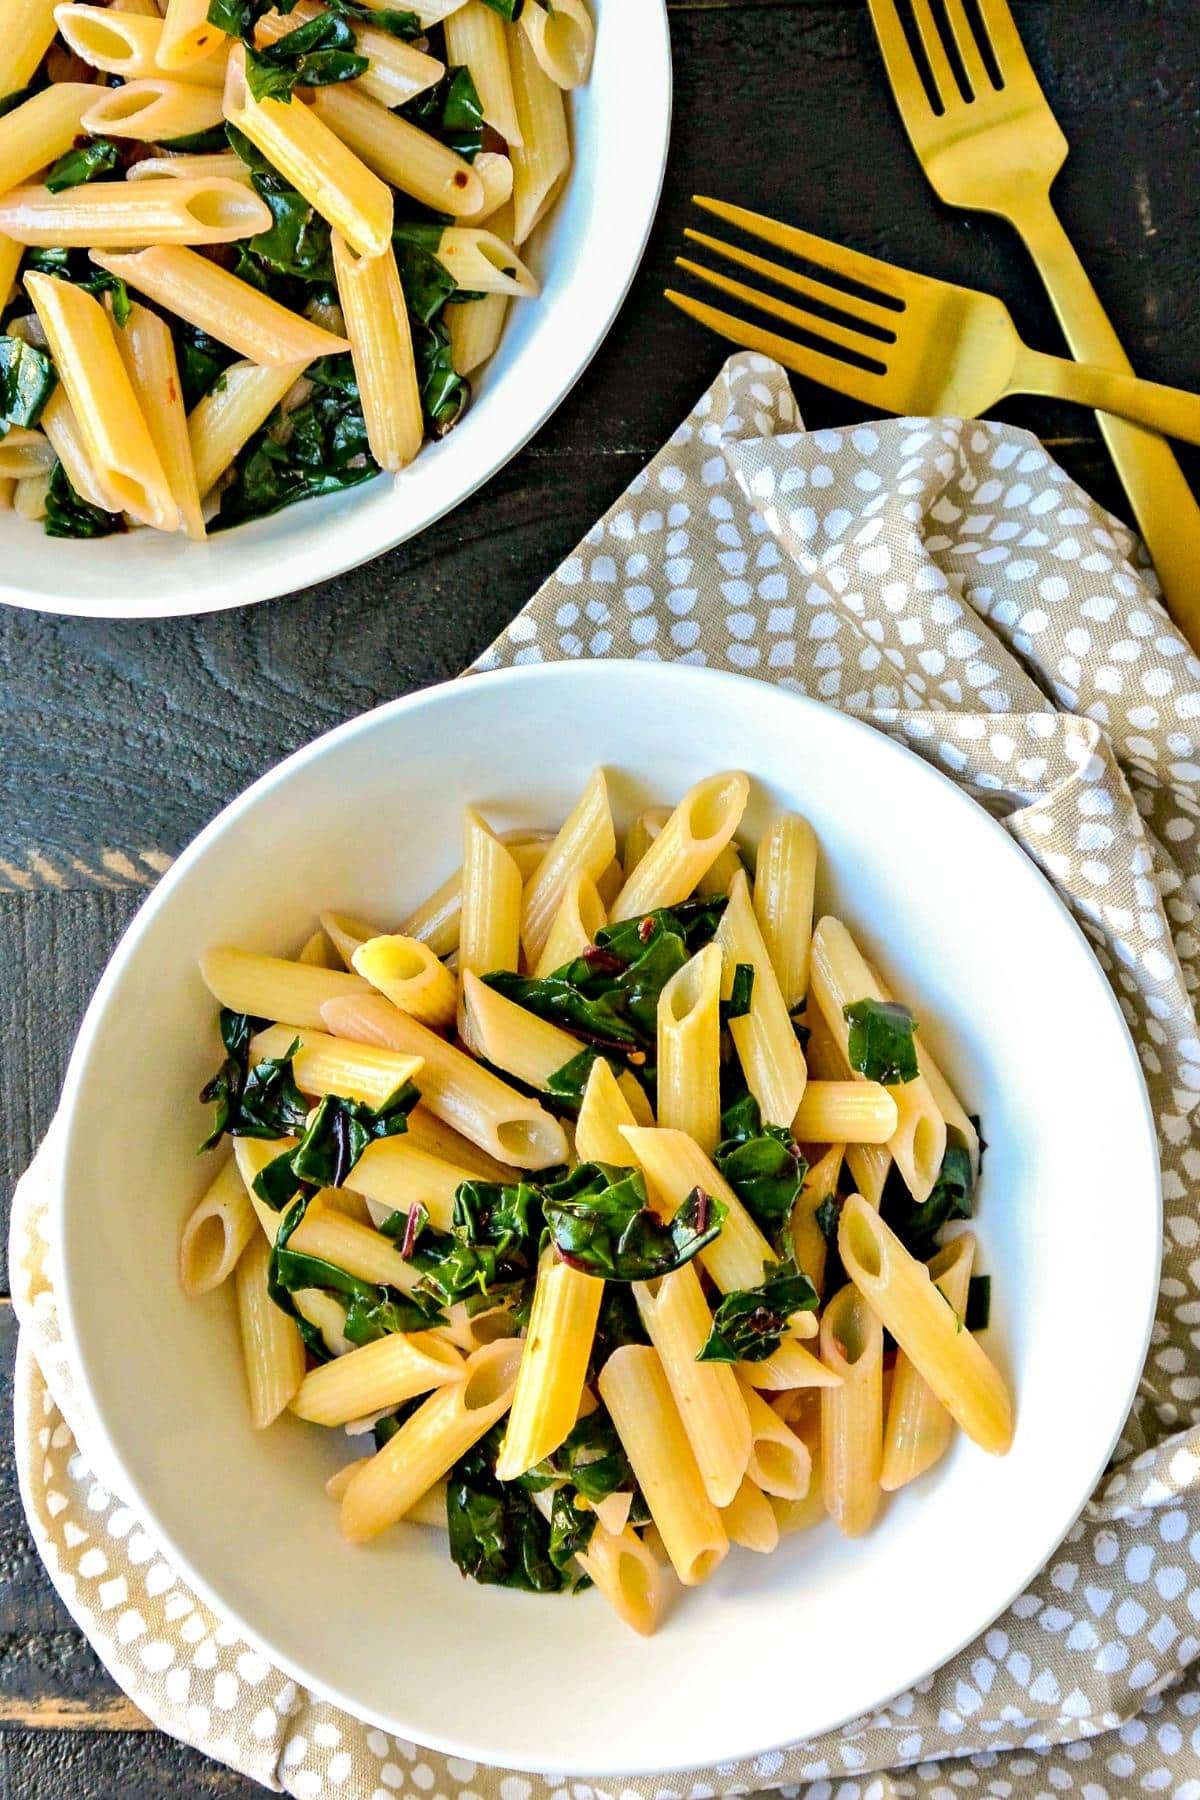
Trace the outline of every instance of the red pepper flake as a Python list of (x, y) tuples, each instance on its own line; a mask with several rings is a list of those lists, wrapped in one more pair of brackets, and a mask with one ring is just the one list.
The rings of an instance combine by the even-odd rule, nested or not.
[(654, 934), (656, 927), (656, 921), (651, 914), (642, 919), (638, 927), (638, 938), (644, 944), (648, 943)]
[(400, 1247), (400, 1255), (406, 1259), (411, 1257), (419, 1234), (427, 1214), (423, 1204), (419, 1203), (412, 1206), (408, 1212), (403, 1236)]

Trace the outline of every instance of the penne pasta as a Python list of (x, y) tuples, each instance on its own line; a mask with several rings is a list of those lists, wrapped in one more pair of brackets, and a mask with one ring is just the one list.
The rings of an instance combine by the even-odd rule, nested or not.
[[(128, 82), (118, 87), (100, 91), (83, 115), (82, 126), (93, 135), (126, 138), (155, 144), (209, 131), (222, 122), (222, 96), (218, 90), (161, 76)], [(259, 224), (251, 230), (267, 229)]]
[[(356, 52), (368, 59), (369, 66), (357, 79), (344, 85), (369, 96), (387, 108), (400, 107), (436, 84), (445, 73), (445, 65), (435, 57), (383, 30), (355, 20), (353, 24)], [(313, 0), (300, 0), (286, 15), (277, 11), (268, 13), (256, 23), (256, 42), (261, 46), (275, 42), (296, 28), (326, 15), (325, 9)]]
[(43, 410), (40, 423), (73, 487), (90, 504), (115, 512), (121, 510), (116, 501), (102, 485), (64, 386), (60, 383)]
[(410, 1144), (443, 1161), (468, 1170), (474, 1178), (502, 1183), (512, 1179), (512, 1167), (500, 1162), (446, 1124), (421, 1103), (407, 1115), (408, 1129), (406, 1136)]
[(212, 1291), (229, 1277), (246, 1247), (257, 1231), (257, 1220), (237, 1166), (231, 1156), (187, 1218), (181, 1237), (179, 1259), (180, 1283), (186, 1295), (193, 1297)]
[(115, 335), (117, 347), (142, 411), (180, 517), (182, 528), (192, 540), (203, 540), (205, 532), (178, 367), (171, 332), (165, 321), (138, 303), (131, 303), (127, 323)]
[(445, 316), (449, 328), (452, 363), (457, 375), (468, 375), (490, 358), (499, 344), (507, 314), (508, 298), (502, 294), (490, 293), (473, 300), (458, 301), (447, 306)]
[(731, 772), (702, 779), (684, 796), (625, 883), (610, 912), (614, 920), (637, 917), (659, 907), (668, 907), (684, 901), (733, 835), (748, 799), (749, 784), (745, 774)]
[(19, 91), (30, 83), (55, 36), (56, 24), (53, 0), (8, 0), (0, 42), (0, 97)]
[(454, 1019), (457, 1000), (455, 979), (427, 947), (416, 940), (399, 934), (371, 938), (356, 948), (352, 957), (353, 968), (363, 980), (357, 984), (358, 992), (372, 988), (379, 991), (399, 1010), (434, 1029), (446, 1029)]
[(750, 967), (753, 978), (748, 1010), (729, 1019), (729, 1029), (749, 1088), (760, 1107), (764, 1123), (790, 1127), (803, 1099), (807, 1077), (806, 1062), (755, 917), (746, 874), (740, 870), (731, 882), (728, 903), (717, 928), (716, 939), (723, 956), (722, 997), (731, 998), (738, 967)]
[[(107, 7), (94, 4), (61, 4), (54, 8), (58, 31), (70, 50), (84, 62), (106, 73), (119, 75), (127, 82), (161, 77), (165, 71), (158, 55), (165, 29), (162, 17), (152, 2), (147, 12), (136, 12), (123, 0), (121, 5)], [(224, 56), (216, 54), (172, 73), (176, 80), (221, 89), (224, 79)]]
[[(547, 940), (534, 972), (540, 979), (572, 962), (593, 944), (597, 932), (606, 924), (606, 913), (594, 881), (583, 868), (576, 868), (569, 876), (553, 919)], [(516, 968), (515, 948), (512, 961), (492, 966)], [(520, 908), (520, 877), (517, 873), (517, 914)], [(516, 934), (519, 938), (519, 916)]]
[(495, 218), (511, 201), (513, 185), (513, 172), (511, 160), (506, 154), (492, 151), (478, 153), (471, 167), (483, 186), (483, 202), (480, 209), (461, 216), (473, 225), (478, 225), (489, 219), (494, 219), (494, 228), (501, 238), (510, 237), (512, 217), (510, 210), (504, 213), (510, 229), (505, 230), (503, 222)]
[(509, 56), (509, 38), (501, 19), (480, 0), (467, 0), (445, 19), (445, 32), (448, 61), (453, 66), (467, 66), (480, 101), (484, 119), (506, 142), (510, 151), (522, 141)]
[(46, 511), (46, 501), (50, 480), (49, 474), (23, 478), (12, 483), (12, 507), (19, 517), (34, 521), (44, 518)]
[[(71, 149), (81, 131), (83, 114), (95, 100), (99, 91), (95, 86), (74, 82), (58, 82), (43, 88), (0, 118), (0, 195), (5, 194)], [(0, 82), (3, 78), (3, 65), (0, 61)]]
[(624, 874), (627, 879), (640, 862), (671, 816), (672, 808), (665, 806), (658, 806), (645, 809), (635, 818), (626, 836), (623, 862)]
[(722, 955), (718, 944), (709, 943), (694, 956), (662, 987), (657, 1010), (657, 1111), (661, 1126), (688, 1134), (707, 1155), (713, 1152), (720, 1136), (720, 1002)]
[[(768, 1357), (756, 1362), (745, 1362), (737, 1364), (739, 1376), (747, 1386), (768, 1392), (781, 1392), (837, 1385), (839, 1378), (822, 1364), (815, 1355), (793, 1336), (785, 1335), (774, 1352)], [(801, 1315), (812, 1321), (812, 1335), (817, 1335), (815, 1314)]]
[(727, 894), (734, 876), (745, 867), (735, 842), (731, 842), (724, 847), (710, 867), (697, 883), (696, 894), (700, 897), (715, 897)]
[(201, 977), (220, 1006), (254, 1017), (285, 1021), (320, 1031), (323, 1027), (321, 1008), (326, 1001), (350, 993), (369, 992), (368, 983), (358, 975), (291, 962), (281, 958), (221, 947), (205, 951), (198, 960)]
[(221, 382), (200, 399), (188, 418), (188, 437), (197, 486), (202, 498), (208, 495), (234, 460), (241, 449), (278, 406), (307, 366), (306, 360), (271, 367), (248, 361), (233, 364), (223, 372)]
[(126, 173), (127, 183), (168, 178), (180, 180), (206, 180), (214, 178), (239, 181), (244, 185), (250, 185), (250, 170), (233, 151), (204, 154), (179, 153), (146, 157), (134, 164)]
[(459, 981), (456, 999), (459, 1035), (474, 1048), (466, 1009), (464, 984), (469, 974), (481, 975), (493, 971), (515, 971), (518, 967), (522, 882), (517, 863), (474, 808), (464, 811), (458, 968)]
[(273, 1160), (296, 1149), (298, 1141), (292, 1137), (273, 1140), (239, 1137), (234, 1140), (233, 1149), (234, 1161), (259, 1224), (268, 1243), (274, 1244), (283, 1221), (283, 1212), (277, 1212), (256, 1193), (254, 1184), (257, 1178)]
[(598, 1522), (586, 1550), (575, 1556), (579, 1566), (622, 1620), (641, 1635), (651, 1635), (658, 1626), (665, 1601), (665, 1587), (662, 1572), (650, 1549), (628, 1525), (616, 1534)]
[(0, 233), (0, 310), (6, 307), (15, 287), (24, 247)]
[[(458, 947), (461, 912), (461, 869), (458, 869), (403, 922), (402, 931), (427, 943), (437, 956), (449, 956)], [(497, 834), (516, 860), (524, 881), (531, 877), (544, 857), (551, 834), (521, 829)]]
[(819, 1395), (808, 1390), (792, 1395), (782, 1396), (776, 1407), (787, 1405), (787, 1421), (794, 1433), (804, 1441), (809, 1451), (811, 1463), (811, 1473), (808, 1493), (803, 1499), (787, 1500), (772, 1496), (770, 1501), (781, 1538), (812, 1527), (826, 1517), (821, 1446), (821, 1404)]
[(753, 898), (755, 914), (788, 1011), (792, 1012), (804, 1002), (808, 992), (817, 848), (815, 834), (807, 821), (796, 813), (783, 813), (773, 819), (758, 846)]
[(620, 1129), (623, 1125), (636, 1127), (639, 1122), (621, 1085), (608, 1062), (598, 1056), (589, 1071), (575, 1127), (575, 1148), (580, 1161), (601, 1162), (617, 1166), (633, 1166), (634, 1157)]
[(560, 1027), (541, 1018), (483, 983), (474, 973), (465, 970), (462, 977), (462, 1002), (465, 1014), (465, 1039), (486, 1062), (530, 1086), (548, 1091), (552, 1077), (580, 1055), (585, 1046)]
[[(818, 1006), (813, 1002), (806, 1011), (809, 1033), (807, 1060), (813, 1077), (824, 1080), (852, 1079), (853, 1074), (843, 1052), (835, 1043)], [(884, 1145), (849, 1144), (845, 1146), (845, 1159), (858, 1191), (878, 1209), (892, 1161), (891, 1151)]]
[(827, 1241), (816, 1216), (819, 1208), (836, 1193), (845, 1151), (845, 1146), (836, 1143), (807, 1171), (792, 1212), (790, 1224), (793, 1250), (797, 1264), (808, 1276), (820, 1296), (823, 1292), (827, 1252)]
[(808, 1492), (811, 1476), (811, 1458), (806, 1445), (757, 1391), (744, 1385), (741, 1390), (748, 1410), (751, 1438), (747, 1474), (760, 1490), (785, 1500), (802, 1500)]
[(394, 1333), (359, 1347), (353, 1347), (334, 1361), (312, 1369), (304, 1376), (290, 1408), (302, 1420), (334, 1427), (384, 1408), (390, 1409), (418, 1395), (466, 1378), (466, 1364), (459, 1352), (429, 1332), (412, 1334)]
[(371, 939), (387, 935), (380, 927), (349, 914), (325, 911), (318, 915), (321, 929), (336, 954), (335, 961), (327, 966), (338, 967), (337, 957), (346, 969), (353, 971), (353, 957), (358, 948)]
[(382, 469), (395, 473), (408, 465), (420, 449), (425, 431), (408, 313), (395, 258), (391, 246), (382, 254), (368, 258), (359, 255), (336, 230), (331, 239), (338, 296), (344, 317), (371, 452)]
[(763, 1491), (747, 1476), (743, 1480), (732, 1501), (721, 1510), (722, 1522), (731, 1542), (759, 1553), (770, 1553), (777, 1548), (780, 1535), (779, 1526), (770, 1501)]
[(476, 293), (497, 293), (516, 298), (536, 296), (539, 290), (536, 278), (511, 247), (493, 231), (473, 226), (446, 227), (442, 232), (436, 255), (443, 268), (453, 276), (460, 291)]
[(571, 1267), (551, 1254), (544, 1257), (538, 1271), (527, 1333), (506, 1430), (496, 1463), (497, 1480), (513, 1481), (558, 1449), (573, 1428), (579, 1412), (604, 1286), (603, 1281)]
[[(251, 1040), (250, 1053), (252, 1063), (285, 1056), (298, 1040), (299, 1046), (293, 1057), (294, 1078), (302, 1092), (320, 1097), (330, 1093), (361, 1100), (373, 1108), (381, 1107), (423, 1070), (420, 1055), (401, 1054), (367, 1043), (355, 1042), (305, 1028), (298, 1030), (288, 1023), (265, 1028)], [(329, 1005), (344, 1006), (349, 1003), (342, 999)]]
[(363, 1281), (387, 1285), (407, 1294), (414, 1290), (420, 1279), (420, 1271), (404, 1259), (392, 1240), (372, 1228), (344, 1215), (332, 1207), (318, 1195), (311, 1200), (304, 1216), (292, 1233), (288, 1244), (294, 1250), (330, 1263)]
[(0, 441), (0, 479), (24, 479), (50, 473), (56, 459), (52, 446), (41, 432), (10, 426)]
[(175, 71), (191, 68), (225, 48), (227, 41), (223, 32), (208, 20), (208, 0), (166, 0), (163, 32), (158, 51), (158, 62), (164, 70)]
[(569, 170), (571, 156), (565, 109), (561, 90), (542, 68), (530, 40), (518, 26), (507, 31), (513, 95), (520, 135), (507, 141), (513, 167), (514, 243), (522, 245), (548, 212)]
[(776, 1260), (769, 1244), (732, 1189), (697, 1144), (680, 1131), (626, 1126), (620, 1129), (644, 1174), (651, 1194), (664, 1211), (673, 1214), (697, 1187), (728, 1209), (719, 1237), (699, 1253), (702, 1264), (719, 1289), (725, 1293), (756, 1287), (761, 1283), (764, 1263)]
[(747, 1401), (731, 1365), (697, 1360), (712, 1328), (712, 1318), (695, 1269), (687, 1264), (655, 1282), (633, 1284), (633, 1294), (643, 1324), (661, 1362), (709, 1500), (719, 1509), (731, 1505), (746, 1473), (752, 1450), (752, 1433)]
[(822, 1144), (849, 1143), (887, 1144), (898, 1129), (898, 1112), (892, 1093), (875, 1081), (809, 1081), (791, 1126), (792, 1135), (799, 1141)]
[(256, 1234), (245, 1247), (236, 1267), (236, 1293), (242, 1351), (248, 1389), (251, 1423), (260, 1430), (272, 1423), (292, 1400), (305, 1374), (305, 1352), (296, 1322), (275, 1305), (267, 1291), (267, 1271), (271, 1248), (265, 1237)]
[(292, 1299), (297, 1311), (305, 1321), (319, 1332), (326, 1350), (335, 1358), (343, 1357), (353, 1349), (355, 1345), (344, 1335), (348, 1307), (331, 1292), (317, 1288), (294, 1290)]
[[(885, 1425), (881, 1485), (884, 1491), (893, 1491), (919, 1476), (936, 1463), (947, 1450), (954, 1429), (951, 1417), (907, 1355), (901, 1350), (896, 1357)], [(973, 1235), (966, 1232), (950, 1242), (932, 1258), (928, 1266), (929, 1278), (959, 1318), (965, 1318), (976, 1245)]]
[(393, 114), (353, 84), (340, 84), (315, 90), (313, 104), (314, 115), (378, 177), (436, 211), (458, 217), (472, 216), (484, 205), (484, 184), (463, 157), (407, 120)]
[(528, 0), (520, 15), (520, 25), (544, 74), (561, 89), (572, 89), (587, 80), (594, 50), (595, 28), (585, 0), (551, 0), (551, 4), (542, 4), (540, 0)]
[(537, 967), (568, 880), (574, 870), (580, 868), (594, 881), (598, 881), (615, 856), (615, 836), (604, 771), (598, 768), (590, 777), (579, 799), (526, 883), (522, 903), (521, 936), (528, 965)]
[(882, 1447), (882, 1328), (878, 1318), (854, 1285), (845, 1286), (828, 1302), (820, 1325), (821, 1358), (842, 1381), (821, 1391), (821, 1443), (824, 1507), (846, 1536), (860, 1536), (869, 1529), (879, 1506)]
[(240, 181), (214, 180), (138, 183), (96, 181), (55, 193), (44, 187), (16, 187), (0, 199), (0, 231), (23, 245), (124, 249), (163, 244), (205, 245), (230, 242), (269, 228), (271, 214), (265, 203)]

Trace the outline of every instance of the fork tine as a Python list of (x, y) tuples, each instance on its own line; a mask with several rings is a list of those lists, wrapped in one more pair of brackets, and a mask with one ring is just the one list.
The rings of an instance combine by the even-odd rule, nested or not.
[(944, 0), (948, 22), (973, 96), (977, 98), (994, 89), (994, 84), (982, 56), (976, 35), (967, 17), (962, 0)]
[(675, 290), (667, 289), (664, 296), (679, 309), (710, 329), (743, 347), (773, 358), (792, 370), (869, 405), (888, 409), (879, 378), (848, 364), (801, 345), (788, 338), (760, 328)]
[(692, 195), (693, 202), (718, 217), (773, 245), (806, 259), (825, 271), (844, 277), (904, 304), (907, 294), (927, 285), (927, 278), (899, 269), (893, 265), (753, 211), (700, 195)]
[(980, 12), (1003, 83), (1006, 87), (1023, 75), (1036, 83), (1036, 77), (1006, 0), (979, 0)]
[(724, 292), (830, 343), (839, 345), (860, 356), (873, 358), (882, 368), (886, 366), (886, 353), (889, 347), (876, 339), (793, 305), (776, 296), (763, 292), (684, 257), (676, 257), (676, 265)]
[(934, 85), (945, 111), (963, 103), (961, 93), (928, 0), (908, 0)]
[(910, 49), (897, 9), (896, 0), (869, 0), (870, 12), (890, 83), (901, 111), (905, 117), (922, 115), (929, 119), (933, 116), (924, 84)]
[[(886, 333), (886, 341), (895, 342), (900, 316), (897, 311), (814, 279), (688, 226), (683, 233), (685, 237), (752, 271), (835, 309), (847, 316), (878, 326)], [(864, 340), (880, 344), (878, 337)], [(821, 324), (824, 329), (827, 322), (822, 320)]]

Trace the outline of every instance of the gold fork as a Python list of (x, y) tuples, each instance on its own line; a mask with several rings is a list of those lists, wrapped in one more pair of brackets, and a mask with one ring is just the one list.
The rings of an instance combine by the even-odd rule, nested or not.
[[(976, 0), (982, 36), (975, 31), (962, 0), (943, 0), (948, 42), (927, 0), (868, 0), (889, 79), (907, 134), (935, 192), (948, 204), (995, 214), (1014, 225), (1037, 265), (1074, 356), (1128, 373), (1133, 369), (1054, 210), (1049, 192), (1069, 147), (1037, 80), (1005, 0)], [(1169, 610), (1196, 646), (1200, 644), (1200, 508), (1168, 444), (1140, 428), (1103, 414), (1098, 420), (1156, 568)], [(920, 47), (937, 104), (932, 104), (903, 24), (901, 5)], [(955, 52), (970, 93), (963, 95), (951, 60)]]
[[(771, 355), (788, 367), (872, 406), (899, 413), (976, 415), (1013, 392), (1051, 395), (1142, 419), (1191, 442), (1200, 442), (1200, 396), (1032, 350), (1022, 341), (1003, 302), (987, 294), (917, 274), (756, 213), (698, 195), (694, 202), (741, 230), (808, 262), (818, 275), (800, 273), (739, 246), (688, 227), (688, 240), (803, 297), (799, 305), (682, 256), (677, 266), (727, 294), (804, 332), (814, 345), (769, 330), (670, 289), (666, 296), (686, 313), (743, 346)], [(871, 298), (830, 283), (826, 275), (871, 290)], [(834, 309), (840, 317), (831, 320), (822, 309)]]

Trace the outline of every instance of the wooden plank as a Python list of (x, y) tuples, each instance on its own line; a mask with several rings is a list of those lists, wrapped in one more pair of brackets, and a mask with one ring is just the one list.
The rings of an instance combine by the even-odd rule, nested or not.
[(52, 1696), (26, 1701), (0, 1695), (0, 1730), (14, 1727), (40, 1731), (150, 1731), (155, 1729), (151, 1721), (121, 1693), (107, 1700), (74, 1701)]
[(174, 1741), (154, 1733), (46, 1733), (15, 1729), (0, 1735), (0, 1795), (10, 1800), (91, 1800), (261, 1800), (265, 1789)]

